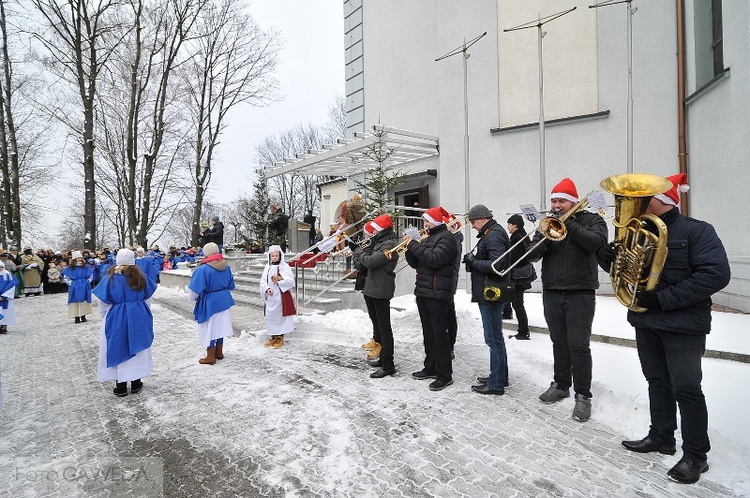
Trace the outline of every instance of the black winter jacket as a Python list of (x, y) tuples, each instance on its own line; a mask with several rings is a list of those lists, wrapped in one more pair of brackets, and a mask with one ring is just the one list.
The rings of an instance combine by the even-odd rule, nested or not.
[(367, 271), (363, 294), (376, 299), (391, 299), (395, 293), (395, 268), (398, 263), (398, 257), (388, 259), (383, 252), (387, 249), (391, 249), (398, 244), (398, 239), (392, 228), (387, 228), (373, 236), (370, 243), (367, 247), (354, 249), (354, 257)]
[(214, 224), (210, 229), (207, 235), (208, 242), (213, 242), (219, 245), (223, 245), (224, 235), (224, 227), (223, 223), (219, 221)]
[(433, 299), (449, 302), (454, 300), (453, 283), (454, 271), (453, 267), (454, 259), (459, 251), (454, 236), (443, 223), (430, 229), (429, 234), (422, 243), (413, 240), (407, 245), (406, 259), (409, 265), (416, 269), (416, 280), (414, 294), (418, 297)]
[(650, 310), (644, 313), (628, 312), (628, 321), (635, 327), (659, 329), (682, 333), (705, 334), (710, 333), (711, 317), (712, 295), (725, 287), (730, 281), (731, 273), (726, 251), (713, 226), (705, 222), (681, 215), (679, 209), (675, 208), (659, 217), (667, 224), (668, 255), (657, 288), (657, 297), (663, 310)]
[(453, 235), (456, 242), (457, 248), (457, 252), (455, 258), (453, 262), (454, 276), (453, 285), (453, 294), (455, 294), (457, 290), (461, 265), (463, 245), (464, 238), (461, 231), (456, 231)]
[[(594, 253), (608, 241), (608, 231), (606, 223), (600, 215), (587, 212), (580, 212), (574, 217), (566, 220), (567, 235), (562, 241), (554, 242), (547, 240), (541, 244), (529, 255), (528, 260), (534, 262), (543, 258), (542, 267), (542, 282), (544, 290), (591, 290), (599, 288), (597, 262)], [(532, 240), (534, 244), (543, 238), (542, 233), (537, 233)]]
[[(471, 279), (472, 285), (472, 297), (470, 301), (480, 303), (487, 303), (483, 296), (485, 283), (485, 279), (488, 274), (494, 274), (491, 265), (510, 247), (507, 233), (493, 218), (483, 226), (481, 231), (477, 234), (478, 242), (475, 249), (475, 258), (472, 265)], [(506, 256), (493, 267), (497, 270), (501, 271), (508, 266), (508, 259)]]

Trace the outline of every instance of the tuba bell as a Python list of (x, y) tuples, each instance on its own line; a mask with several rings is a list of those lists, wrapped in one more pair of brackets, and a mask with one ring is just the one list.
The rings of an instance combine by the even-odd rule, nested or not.
[(617, 255), (610, 269), (610, 277), (617, 300), (632, 311), (642, 313), (648, 310), (637, 304), (637, 292), (656, 290), (667, 255), (667, 227), (659, 217), (645, 213), (653, 196), (668, 191), (672, 186), (670, 181), (658, 176), (647, 174), (622, 174), (609, 177), (601, 181), (600, 186), (615, 196), (615, 218), (613, 222), (615, 229), (614, 241), (616, 245)]

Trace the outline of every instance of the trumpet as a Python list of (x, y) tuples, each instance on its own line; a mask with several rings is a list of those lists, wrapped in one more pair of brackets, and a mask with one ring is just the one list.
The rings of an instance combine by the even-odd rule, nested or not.
[[(385, 256), (389, 259), (392, 259), (394, 254), (396, 254), (399, 256), (405, 253), (407, 249), (408, 244), (411, 239), (403, 241), (399, 244), (391, 249), (385, 249), (384, 252)], [(416, 242), (420, 242), (424, 239), (429, 235), (429, 231), (427, 228), (419, 229), (419, 237)]]
[[(536, 230), (529, 233), (491, 263), (491, 269), (497, 274), (502, 277), (506, 275), (546, 240), (557, 242), (564, 240), (567, 235), (567, 229), (564, 223), (570, 217), (588, 207), (589, 201), (587, 195), (577, 203), (568, 211), (559, 217), (554, 214), (551, 214), (541, 220), (539, 225)], [(520, 244), (527, 238), (538, 232), (543, 235), (543, 237), (511, 265), (503, 271), (498, 271), (494, 266), (508, 256), (515, 247)]]
[[(468, 220), (468, 212), (455, 218), (445, 225), (451, 232), (455, 234), (459, 230), (461, 225), (465, 224)], [(409, 263), (404, 263), (394, 271), (397, 273), (401, 271), (407, 267)], [(418, 240), (421, 241), (422, 237)]]

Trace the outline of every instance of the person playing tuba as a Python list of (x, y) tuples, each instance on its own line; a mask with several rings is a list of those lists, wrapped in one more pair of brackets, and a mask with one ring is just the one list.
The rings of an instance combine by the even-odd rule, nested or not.
[[(676, 451), (674, 432), (677, 427), (677, 409), (679, 405), (683, 456), (667, 473), (670, 478), (680, 483), (695, 483), (708, 468), (707, 455), (710, 449), (708, 430), (708, 411), (701, 385), (702, 374), (701, 363), (711, 325), (711, 296), (729, 284), (731, 273), (726, 251), (713, 226), (707, 223), (682, 215), (679, 210), (680, 192), (687, 192), (687, 179), (685, 173), (666, 177), (673, 185), (671, 189), (652, 198), (645, 213), (658, 216), (666, 225), (668, 252), (657, 288), (652, 291), (639, 292), (636, 296), (638, 303), (646, 312), (628, 311), (627, 319), (635, 329), (637, 349), (643, 373), (648, 383), (650, 418), (651, 423), (649, 433), (643, 439), (621, 442), (626, 449), (640, 453), (655, 452), (672, 456)], [(600, 263), (605, 270), (616, 258), (616, 250), (608, 249), (600, 253)]]

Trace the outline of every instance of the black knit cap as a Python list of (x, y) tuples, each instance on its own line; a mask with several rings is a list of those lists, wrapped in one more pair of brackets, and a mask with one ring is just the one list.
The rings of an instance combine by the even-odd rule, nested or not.
[(524, 226), (524, 222), (523, 217), (519, 214), (514, 214), (508, 218), (507, 223), (515, 225), (519, 227), (523, 227)]

